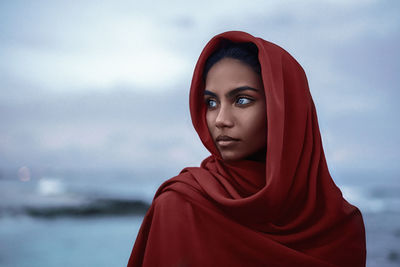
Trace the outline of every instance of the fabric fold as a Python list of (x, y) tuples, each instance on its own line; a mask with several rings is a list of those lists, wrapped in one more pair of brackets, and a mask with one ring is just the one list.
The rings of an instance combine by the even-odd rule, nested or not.
[[(192, 122), (202, 142), (211, 154), (197, 167), (184, 168), (180, 174), (161, 185), (145, 218), (134, 246), (128, 266), (329, 266), (354, 267), (365, 266), (366, 253), (364, 224), (360, 211), (346, 201), (330, 176), (323, 149), (315, 107), (309, 90), (306, 76), (302, 67), (290, 54), (277, 45), (243, 32), (232, 31), (220, 34), (211, 39), (204, 48), (194, 70), (189, 99)], [(251, 42), (257, 46), (265, 95), (268, 133), (266, 137), (267, 149), (265, 162), (244, 160), (227, 163), (222, 159), (210, 136), (205, 117), (203, 69), (207, 59), (220, 45), (223, 40), (238, 42)]]

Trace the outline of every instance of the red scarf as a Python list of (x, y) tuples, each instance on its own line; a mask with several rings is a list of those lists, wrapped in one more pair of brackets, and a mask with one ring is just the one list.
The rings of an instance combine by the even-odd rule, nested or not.
[[(190, 94), (190, 109), (193, 124), (202, 142), (212, 154), (202, 162), (200, 167), (185, 168), (179, 175), (165, 182), (158, 190), (142, 224), (130, 258), (128, 266), (336, 266), (365, 266), (366, 251), (364, 225), (360, 211), (345, 200), (329, 174), (322, 146), (315, 108), (309, 90), (305, 73), (295, 59), (279, 46), (243, 32), (234, 31), (220, 34), (211, 39), (202, 52), (195, 68)], [(252, 42), (258, 47), (263, 83), (265, 89), (268, 130), (266, 163), (245, 160), (228, 164), (222, 160), (209, 133), (205, 119), (205, 107), (203, 97), (204, 83), (201, 75), (206, 59), (217, 49), (222, 39), (228, 39), (234, 42)]]

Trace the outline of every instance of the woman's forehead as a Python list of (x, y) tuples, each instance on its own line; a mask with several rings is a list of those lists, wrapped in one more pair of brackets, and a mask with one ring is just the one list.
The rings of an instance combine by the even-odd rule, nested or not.
[(233, 90), (240, 91), (247, 89), (255, 91), (263, 91), (262, 80), (260, 75), (254, 71), (251, 67), (244, 63), (238, 60), (234, 59), (228, 59), (223, 59), (214, 65), (210, 70), (207, 75), (205, 85), (205, 91), (215, 92), (219, 92), (224, 91), (225, 94)]

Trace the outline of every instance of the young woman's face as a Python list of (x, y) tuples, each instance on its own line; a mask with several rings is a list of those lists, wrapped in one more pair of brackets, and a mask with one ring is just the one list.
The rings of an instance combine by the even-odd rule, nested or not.
[(207, 75), (204, 95), (205, 103), (207, 107), (206, 115), (206, 119), (209, 131), (223, 159), (229, 161), (234, 161), (244, 159), (257, 159), (254, 155), (261, 155), (261, 158), (265, 158), (265, 152), (267, 137), (267, 125), (265, 95), (261, 78), (250, 66), (238, 60), (230, 58), (224, 58), (213, 65)]

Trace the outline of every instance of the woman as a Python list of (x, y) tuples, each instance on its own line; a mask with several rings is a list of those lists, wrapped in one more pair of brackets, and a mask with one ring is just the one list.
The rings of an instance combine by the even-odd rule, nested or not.
[(200, 167), (185, 168), (179, 175), (165, 182), (158, 190), (142, 224), (129, 261), (128, 266), (351, 266), (365, 266), (365, 237), (363, 221), (360, 211), (345, 200), (331, 178), (325, 160), (314, 106), (303, 69), (286, 51), (276, 45), (243, 32), (234, 31), (220, 34), (211, 39), (204, 49), (196, 65), (190, 91), (190, 109), (193, 124), (201, 140), (211, 155), (202, 162)]

